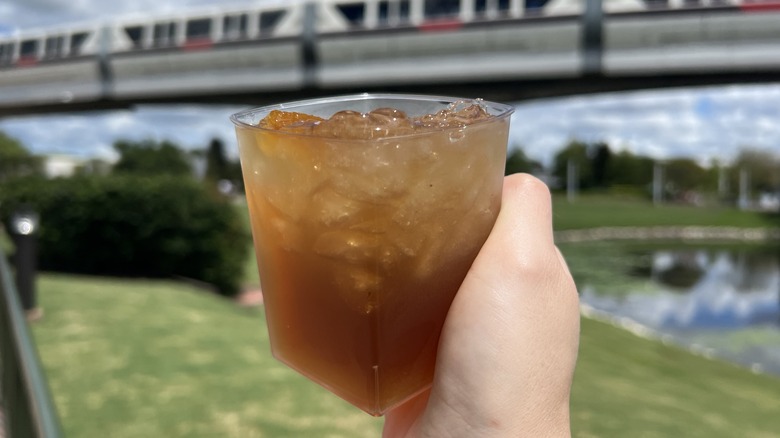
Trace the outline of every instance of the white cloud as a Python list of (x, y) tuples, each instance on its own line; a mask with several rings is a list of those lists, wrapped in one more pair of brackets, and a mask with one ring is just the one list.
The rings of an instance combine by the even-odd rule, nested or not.
[(4, 27), (24, 29), (103, 19), (134, 14), (140, 14), (149, 15), (172, 12), (213, 5), (226, 5), (267, 3), (274, 0), (231, 0), (227, 1), (213, 0), (142, 0), (126, 1), (80, 0), (67, 1), (59, 0), (4, 0), (0, 5), (0, 28)]
[(212, 106), (185, 106), (168, 105), (164, 106), (143, 106), (134, 111), (127, 110), (93, 113), (62, 115), (30, 116), (0, 121), (0, 129), (21, 141), (35, 154), (63, 153), (83, 157), (100, 157), (109, 158), (113, 156), (113, 143), (121, 138), (136, 141), (147, 139), (171, 141), (186, 149), (205, 148), (211, 139), (218, 138), (225, 143), (227, 152), (233, 156), (238, 156), (233, 128), (228, 119), (229, 115), (241, 109), (240, 107)]
[[(518, 104), (512, 123), (511, 144), (522, 146), (530, 156), (549, 164), (556, 151), (572, 139), (607, 142), (617, 150), (623, 149), (660, 158), (690, 156), (703, 163), (713, 158), (730, 161), (742, 146), (780, 150), (780, 125), (777, 121), (777, 104), (780, 100), (780, 84), (748, 86), (730, 86), (692, 89), (643, 91), (531, 101)], [(86, 156), (102, 153), (118, 138), (172, 140), (187, 148), (202, 147), (212, 138), (221, 138), (231, 151), (235, 150), (233, 129), (226, 116), (239, 108), (196, 106), (174, 106), (142, 107), (134, 111), (120, 111), (86, 114), (72, 114), (0, 120), (0, 128), (19, 138), (35, 153), (69, 153)], [(43, 26), (78, 21), (93, 20), (133, 13), (155, 14), (226, 3), (218, 0), (140, 0), (129, 2), (114, 2), (99, 0), (6, 0), (0, 3), (0, 32), (15, 27)], [(283, 0), (231, 0), (232, 4), (250, 4), (278, 2)]]
[(743, 146), (766, 149), (780, 150), (780, 128), (775, 121), (777, 112), (776, 102), (780, 101), (780, 84), (644, 91), (564, 98), (519, 104), (512, 128), (513, 143), (522, 145), (529, 155), (546, 163), (550, 163), (555, 153), (572, 138), (588, 141), (605, 141), (617, 150), (624, 149), (658, 158), (689, 156), (704, 164), (714, 157), (723, 161), (732, 160)]
[[(771, 85), (633, 92), (563, 98), (520, 103), (512, 120), (510, 147), (522, 146), (528, 155), (549, 164), (557, 151), (573, 138), (590, 142), (605, 141), (616, 150), (626, 150), (660, 159), (685, 156), (705, 164), (716, 158), (722, 162), (732, 160), (743, 146), (780, 151), (780, 125), (775, 122), (777, 110), (773, 103), (780, 101), (780, 85)], [(84, 157), (110, 154), (113, 142), (119, 139), (139, 140), (148, 139), (172, 141), (187, 149), (204, 148), (212, 138), (218, 138), (225, 143), (227, 151), (235, 157), (237, 153), (233, 127), (227, 117), (243, 107), (237, 106), (173, 105), (146, 105), (133, 110), (10, 118), (0, 121), (0, 129), (19, 139), (35, 153), (67, 153)]]

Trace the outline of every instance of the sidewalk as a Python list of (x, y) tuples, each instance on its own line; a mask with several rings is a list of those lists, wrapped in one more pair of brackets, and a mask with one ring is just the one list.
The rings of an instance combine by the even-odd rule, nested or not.
[(236, 301), (240, 306), (245, 307), (255, 307), (263, 305), (263, 297), (262, 292), (259, 287), (255, 287), (243, 291), (236, 296)]

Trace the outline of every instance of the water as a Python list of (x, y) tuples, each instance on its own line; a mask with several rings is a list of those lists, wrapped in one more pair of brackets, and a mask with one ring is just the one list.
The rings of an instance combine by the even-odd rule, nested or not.
[(758, 370), (780, 375), (780, 247), (722, 248), (704, 247), (644, 248), (602, 243), (577, 247), (563, 247), (580, 291), (582, 303), (614, 317), (630, 320), (675, 343)]

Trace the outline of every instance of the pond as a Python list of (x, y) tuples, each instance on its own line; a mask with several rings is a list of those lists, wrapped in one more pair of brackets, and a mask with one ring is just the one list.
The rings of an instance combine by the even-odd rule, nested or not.
[(666, 341), (673, 342), (707, 355), (718, 357), (761, 371), (780, 375), (780, 246), (748, 246), (670, 245), (601, 242), (561, 245), (579, 289), (584, 307), (614, 320), (626, 321)]

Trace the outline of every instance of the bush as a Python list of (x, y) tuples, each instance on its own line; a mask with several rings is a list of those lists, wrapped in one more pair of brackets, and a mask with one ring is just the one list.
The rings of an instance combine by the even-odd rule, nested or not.
[(5, 224), (12, 212), (26, 204), (40, 214), (39, 253), (40, 267), (45, 270), (88, 274), (153, 277), (183, 276), (212, 284), (221, 294), (230, 295), (237, 293), (242, 274), (243, 261), (247, 254), (249, 237), (236, 210), (226, 200), (189, 178), (115, 175), (111, 176), (84, 176), (65, 179), (48, 180), (27, 178), (14, 180), (0, 187), (0, 214)]

